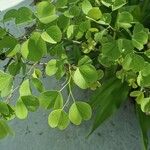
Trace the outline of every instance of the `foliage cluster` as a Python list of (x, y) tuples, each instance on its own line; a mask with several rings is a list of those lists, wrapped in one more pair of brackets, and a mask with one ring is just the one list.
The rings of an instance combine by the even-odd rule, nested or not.
[[(26, 7), (22, 7), (18, 9), (12, 9), (6, 12), (1, 22), (3, 25), (0, 29), (0, 56), (1, 62), (6, 62), (0, 72), (0, 93), (1, 97), (0, 106), (0, 138), (3, 138), (12, 133), (12, 131), (8, 125), (7, 122), (15, 118), (23, 119), (27, 118), (29, 112), (34, 112), (40, 107), (51, 111), (48, 117), (48, 124), (53, 128), (65, 129), (71, 123), (76, 125), (80, 125), (82, 121), (89, 120), (92, 116), (92, 110), (95, 112), (93, 116), (94, 120), (92, 129), (89, 135), (110, 116), (117, 111), (120, 106), (130, 97), (135, 100), (135, 106), (137, 117), (140, 123), (144, 149), (148, 149), (148, 138), (147, 133), (150, 127), (150, 55), (150, 12), (150, 0), (68, 0), (43, 0), (41, 1), (35, 1), (36, 5), (34, 11)], [(27, 28), (26, 34), (22, 37), (17, 38), (8, 31), (5, 27), (5, 23), (13, 19), (17, 26), (22, 25), (35, 24)], [(58, 80), (66, 79), (61, 89), (46, 90), (41, 79), (46, 76), (54, 76)], [(82, 90), (92, 90), (92, 95), (88, 102), (83, 100), (77, 100), (72, 89), (76, 86)], [(19, 95), (15, 103), (10, 102), (13, 96), (18, 91)], [(20, 82), (16, 87), (15, 81), (20, 74), (22, 78)], [(63, 96), (62, 91), (67, 89), (68, 93), (67, 99)], [(49, 55), (51, 59), (45, 63), (42, 58), (46, 57), (49, 58)], [(35, 96), (32, 92), (35, 88), (39, 94)]]

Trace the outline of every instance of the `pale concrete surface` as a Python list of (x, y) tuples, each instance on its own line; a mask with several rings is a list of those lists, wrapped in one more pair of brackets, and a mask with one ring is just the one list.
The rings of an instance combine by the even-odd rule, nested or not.
[[(47, 118), (49, 113), (49, 111), (40, 110), (34, 113), (31, 113), (26, 121), (15, 120), (10, 123), (14, 129), (17, 134), (13, 137), (9, 137), (5, 139), (0, 141), (0, 150), (141, 150), (140, 132), (134, 112), (134, 107), (132, 103), (128, 103), (123, 107), (111, 118), (107, 121), (98, 129), (87, 139), (85, 138), (91, 127), (91, 121), (83, 123), (80, 127), (71, 125), (63, 132), (56, 129), (52, 129), (48, 126), (47, 122)], [(25, 32), (22, 27), (16, 27), (12, 21), (11, 23), (7, 25), (11, 32), (17, 36), (21, 35)], [(47, 89), (51, 89), (59, 86), (59, 84), (52, 78), (47, 78), (43, 80)], [(85, 92), (80, 91), (76, 91), (79, 99), (86, 99), (87, 95)], [(31, 0), (27, 0), (16, 7), (24, 6), (28, 6), (31, 2)], [(1, 16), (2, 18), (2, 13)]]

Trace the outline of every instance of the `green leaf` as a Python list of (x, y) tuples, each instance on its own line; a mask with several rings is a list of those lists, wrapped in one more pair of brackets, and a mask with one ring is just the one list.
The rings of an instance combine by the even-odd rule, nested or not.
[(26, 119), (28, 115), (28, 111), (25, 105), (22, 100), (18, 100), (16, 105), (15, 108), (15, 112), (16, 116), (20, 119)]
[(124, 28), (127, 29), (133, 26), (132, 25), (131, 23), (133, 22), (133, 17), (129, 12), (125, 11), (123, 12), (122, 12), (118, 14), (117, 23), (118, 27)]
[(54, 59), (50, 60), (47, 64), (46, 69), (46, 74), (50, 76), (54, 75), (57, 71), (58, 69), (57, 65), (57, 61)]
[(29, 39), (25, 42), (23, 44), (21, 48), (21, 52), (23, 57), (31, 61), (38, 61), (47, 53), (47, 49), (46, 44), (41, 37), (40, 33), (36, 32), (35, 32), (31, 35), (30, 39)]
[(132, 42), (136, 49), (137, 47), (138, 50), (142, 50), (144, 47), (144, 46), (148, 41), (148, 33), (143, 26), (144, 25), (138, 24), (136, 24), (134, 28), (132, 39)]
[(42, 82), (37, 78), (32, 78), (32, 83), (36, 89), (40, 92), (44, 92), (45, 90), (45, 89)]
[(70, 122), (68, 116), (68, 114), (64, 111), (62, 109), (58, 109), (53, 111), (49, 114), (48, 121), (48, 123), (50, 127), (54, 128), (58, 127), (60, 130), (64, 130), (69, 124)]
[(102, 13), (100, 9), (98, 8), (100, 7), (94, 7), (88, 12), (88, 16), (93, 19), (96, 20), (98, 20), (102, 18)]
[(42, 77), (42, 73), (40, 69), (36, 68), (35, 67), (33, 74), (32, 73), (33, 78), (38, 78)]
[[(92, 107), (96, 111), (95, 118), (92, 129), (90, 133), (90, 134), (96, 129), (108, 118), (118, 110), (120, 106), (127, 98), (129, 90), (128, 85), (125, 83), (123, 83), (119, 80), (115, 78), (112, 78), (105, 82), (101, 87), (96, 90), (92, 96), (90, 103)], [(119, 97), (118, 95), (119, 92)]]
[(91, 22), (88, 20), (84, 21), (79, 24), (79, 30), (82, 32), (87, 32), (91, 27)]
[(112, 10), (114, 11), (120, 8), (126, 4), (127, 3), (126, 0), (113, 0)]
[(120, 57), (121, 53), (121, 52), (118, 46), (118, 42), (116, 41), (110, 41), (112, 42), (103, 43), (102, 46), (102, 52), (104, 56), (106, 56), (111, 60), (116, 60)]
[(51, 3), (50, 3), (47, 1), (43, 1), (37, 4), (37, 6), (36, 11), (37, 9), (37, 16), (40, 21), (41, 22), (45, 24), (47, 24), (57, 19), (58, 16), (55, 14), (55, 6)]
[(77, 84), (81, 89), (85, 89), (89, 87), (90, 85), (91, 84), (97, 81), (98, 79), (98, 75), (96, 69), (94, 68), (95, 67), (89, 64), (85, 64), (87, 65), (83, 65), (77, 68), (73, 75), (73, 79), (76, 85)]
[(113, 11), (114, 11), (120, 8), (126, 4), (126, 0), (101, 0), (102, 4), (106, 6), (106, 7), (110, 7), (111, 6)]
[(83, 13), (88, 14), (88, 13), (92, 8), (92, 6), (90, 2), (88, 1), (90, 0), (84, 0), (82, 3), (82, 9)]
[(24, 80), (19, 89), (20, 96), (32, 95), (31, 94), (30, 82), (29, 79), (25, 79), (27, 80)]
[(140, 72), (137, 78), (137, 82), (139, 86), (144, 87), (148, 87), (146, 88), (150, 87), (150, 74), (146, 76), (144, 76), (140, 73), (142, 72)]
[(68, 0), (57, 0), (55, 5), (56, 5), (57, 8), (59, 8), (63, 7), (67, 4)]
[(2, 120), (0, 120), (0, 139), (2, 139), (6, 137), (6, 135), (7, 137), (9, 133), (10, 135), (11, 130), (10, 132), (10, 128), (7, 124), (6, 121)]
[(47, 29), (46, 30), (46, 31), (42, 33), (41, 37), (42, 37), (43, 40), (49, 43), (56, 44), (56, 43), (61, 41), (62, 35), (60, 28), (57, 26), (51, 26)]
[(136, 54), (130, 53), (132, 54), (127, 54), (126, 57), (125, 57), (122, 65), (124, 70), (133, 70), (135, 72), (142, 71), (145, 65), (145, 60), (143, 59), (144, 58)]
[(58, 109), (62, 108), (63, 104), (63, 99), (62, 94), (58, 91), (47, 91), (42, 93), (41, 93), (39, 97), (40, 105), (42, 107), (46, 109), (51, 109), (49, 108)]
[(146, 113), (149, 113), (150, 111), (150, 97), (146, 97), (148, 98), (143, 98), (141, 101), (141, 110)]
[(17, 13), (15, 17), (15, 23), (18, 24), (27, 23), (33, 21), (34, 17), (33, 13), (29, 8), (25, 7), (22, 7), (18, 9), (17, 12)]
[(92, 61), (90, 57), (86, 55), (82, 57), (78, 62), (78, 66), (80, 66), (88, 64), (92, 64)]
[(137, 104), (136, 106), (136, 112), (138, 120), (140, 125), (141, 131), (141, 136), (143, 144), (142, 147), (143, 150), (148, 150), (148, 132), (150, 128), (150, 117), (141, 111), (141, 109)]
[(14, 37), (7, 35), (3, 37), (0, 41), (0, 48), (1, 52), (3, 49), (8, 50), (14, 49), (17, 43), (17, 41)]
[(70, 19), (64, 15), (60, 15), (57, 22), (58, 27), (63, 31), (65, 31), (68, 27), (70, 23)]
[(13, 84), (13, 79), (11, 75), (3, 72), (4, 71), (0, 71), (0, 79), (1, 87), (0, 85), (1, 96), (4, 97), (8, 95), (11, 91)]
[(10, 114), (9, 113), (9, 109), (7, 104), (3, 102), (0, 101), (0, 113), (6, 115)]
[(8, 68), (9, 73), (14, 76), (18, 74), (19, 74), (21, 67), (21, 63), (16, 61), (12, 63), (11, 63)]
[(11, 21), (9, 20), (15, 19), (15, 18), (17, 15), (17, 10), (16, 9), (12, 9), (8, 11), (7, 11), (4, 16), (3, 20), (5, 21), (3, 22)]
[(73, 18), (73, 16), (76, 17), (74, 16), (79, 16), (81, 11), (80, 7), (76, 6), (72, 6), (69, 10), (69, 16), (70, 14)]
[(37, 110), (39, 106), (39, 102), (38, 98), (32, 95), (25, 95), (27, 96), (22, 96), (21, 99), (26, 107), (29, 111), (33, 111), (33, 112)]
[(72, 123), (76, 125), (80, 125), (83, 119), (84, 120), (89, 120), (91, 118), (92, 114), (92, 110), (89, 104), (85, 103), (86, 102), (82, 102), (76, 101), (78, 102), (73, 103), (69, 110), (69, 118)]

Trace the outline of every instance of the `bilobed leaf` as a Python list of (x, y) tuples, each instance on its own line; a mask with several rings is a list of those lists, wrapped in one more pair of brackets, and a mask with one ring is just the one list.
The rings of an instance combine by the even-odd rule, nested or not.
[(29, 79), (25, 79), (27, 80), (24, 80), (19, 89), (20, 96), (31, 95), (31, 92), (30, 83)]
[(26, 23), (31, 22), (34, 18), (33, 12), (28, 8), (26, 7), (22, 7), (17, 10), (17, 15), (15, 17), (15, 23), (18, 24)]
[(53, 111), (49, 114), (48, 121), (48, 123), (50, 127), (54, 128), (58, 127), (60, 130), (64, 130), (69, 124), (70, 120), (69, 122), (68, 114), (64, 111), (62, 109), (58, 109)]
[(29, 60), (34, 61), (38, 61), (47, 53), (47, 49), (45, 41), (42, 39), (40, 33), (36, 32), (34, 32), (28, 40), (24, 42), (21, 48), (21, 53), (23, 57)]
[(88, 104), (84, 102), (76, 101), (78, 102), (73, 103), (69, 110), (69, 118), (72, 123), (76, 125), (77, 125), (81, 124), (82, 120), (89, 120), (91, 118), (92, 114), (92, 110), (89, 104)]
[(37, 110), (39, 106), (39, 102), (38, 98), (32, 95), (27, 95), (25, 96), (21, 96), (21, 99), (26, 107), (29, 111), (36, 111)]
[(17, 15), (17, 10), (16, 9), (12, 9), (8, 11), (7, 11), (4, 16), (3, 20), (6, 22), (12, 20), (13, 18), (14, 20)]
[(16, 105), (15, 108), (15, 112), (16, 116), (20, 119), (24, 119), (27, 118), (28, 114), (28, 111), (25, 105), (22, 100), (18, 100)]
[(43, 1), (37, 4), (37, 17), (39, 18), (40, 22), (45, 23), (43, 24), (47, 24), (57, 19), (58, 16), (55, 14), (55, 6), (51, 3), (47, 1)]
[(97, 81), (98, 77), (98, 75), (96, 69), (94, 68), (95, 67), (89, 64), (84, 64), (86, 65), (83, 65), (77, 68), (73, 75), (73, 79), (76, 85), (77, 84), (80, 88), (84, 89), (88, 88), (90, 85), (91, 84)]
[(41, 36), (43, 40), (49, 43), (56, 44), (56, 43), (61, 41), (62, 35), (60, 28), (57, 26), (51, 26), (44, 32), (43, 32)]
[[(96, 110), (95, 118), (91, 132), (91, 133), (96, 129), (108, 118), (118, 110), (120, 106), (127, 98), (129, 90), (128, 85), (125, 83), (123, 83), (119, 80), (115, 78), (112, 78), (105, 82), (101, 87), (96, 90), (92, 96), (90, 103), (92, 107), (92, 108)], [(119, 97), (118, 95), (119, 92)]]
[(57, 65), (57, 61), (54, 59), (50, 60), (47, 64), (46, 69), (46, 74), (50, 76), (54, 75), (57, 71), (58, 69)]
[(40, 105), (42, 107), (46, 109), (51, 109), (49, 108), (58, 109), (62, 108), (63, 104), (63, 99), (62, 94), (58, 91), (47, 91), (42, 93), (41, 93), (39, 97)]
[(132, 42), (135, 47), (139, 50), (142, 50), (143, 49), (145, 44), (147, 43), (148, 39), (148, 33), (144, 27), (140, 24), (136, 24), (134, 28), (132, 39)]

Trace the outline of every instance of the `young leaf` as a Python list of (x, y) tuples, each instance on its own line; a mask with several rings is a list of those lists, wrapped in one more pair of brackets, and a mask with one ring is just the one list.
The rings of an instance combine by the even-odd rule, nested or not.
[(58, 109), (53, 111), (49, 114), (48, 121), (48, 123), (50, 127), (54, 128), (58, 127), (60, 130), (64, 130), (69, 124), (70, 122), (68, 116), (68, 114), (64, 111), (62, 109)]
[(40, 106), (46, 109), (51, 109), (49, 108), (58, 109), (62, 108), (63, 104), (63, 98), (61, 93), (57, 91), (47, 91), (42, 93), (41, 93), (40, 97), (39, 95)]
[(76, 101), (78, 102), (73, 103), (69, 110), (69, 118), (72, 123), (76, 125), (77, 125), (81, 124), (82, 120), (89, 120), (91, 118), (92, 114), (92, 110), (89, 104), (85, 103), (86, 102), (82, 102)]

